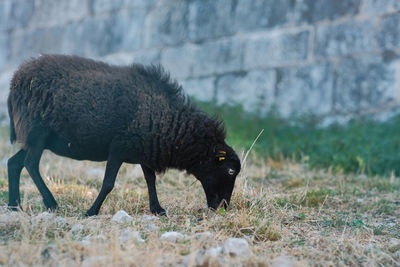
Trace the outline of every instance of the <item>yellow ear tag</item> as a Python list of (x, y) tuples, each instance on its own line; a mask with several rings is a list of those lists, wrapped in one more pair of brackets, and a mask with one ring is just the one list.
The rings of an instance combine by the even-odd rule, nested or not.
[(225, 157), (219, 157), (219, 161), (225, 160)]
[(221, 154), (226, 154), (226, 152), (224, 151), (220, 151)]

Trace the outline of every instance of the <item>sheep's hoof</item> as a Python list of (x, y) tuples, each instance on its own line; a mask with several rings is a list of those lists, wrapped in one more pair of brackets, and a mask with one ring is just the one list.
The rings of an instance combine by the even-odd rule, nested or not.
[(8, 207), (7, 208), (12, 211), (22, 211), (22, 207), (21, 206), (17, 204), (13, 205), (12, 204), (8, 204)]
[(166, 216), (166, 212), (163, 208), (159, 207), (160, 208), (152, 209), (151, 208), (151, 212), (156, 215), (161, 216)]
[(89, 217), (93, 216), (98, 215), (98, 212), (93, 211), (90, 209), (85, 213), (85, 217)]
[(57, 203), (53, 203), (48, 205), (46, 203), (45, 205), (47, 210), (52, 211), (56, 211), (58, 207)]
[(97, 215), (96, 213), (92, 212), (89, 210), (86, 212), (85, 213), (85, 217), (89, 217)]

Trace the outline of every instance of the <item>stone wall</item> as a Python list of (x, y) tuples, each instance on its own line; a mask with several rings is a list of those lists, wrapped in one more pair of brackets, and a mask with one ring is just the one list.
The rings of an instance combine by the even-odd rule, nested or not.
[(214, 100), (218, 103), (241, 103), (248, 110), (264, 113), (274, 106), (283, 115), (311, 113), (327, 119), (348, 117), (357, 114), (386, 114), (400, 107), (400, 0), (177, 0), (1, 0), (0, 7), (0, 103), (5, 104), (10, 76), (17, 65), (27, 58), (44, 53), (56, 53), (75, 54), (100, 59), (117, 64), (128, 64), (132, 62), (151, 63), (161, 63), (183, 84), (186, 91), (200, 100)]

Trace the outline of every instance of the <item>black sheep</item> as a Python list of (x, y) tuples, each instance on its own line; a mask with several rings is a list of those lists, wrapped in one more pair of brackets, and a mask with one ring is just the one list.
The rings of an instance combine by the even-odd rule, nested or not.
[(12, 143), (18, 141), (22, 147), (17, 153), (8, 160), (9, 190), (9, 207), (16, 209), (20, 203), (19, 181), (22, 168), (26, 168), (40, 192), (47, 208), (55, 209), (57, 204), (53, 196), (45, 184), (39, 172), (39, 163), (43, 150), (47, 149), (59, 155), (79, 160), (107, 161), (104, 179), (101, 190), (92, 207), (87, 211), (87, 215), (96, 215), (108, 193), (113, 189), (118, 171), (122, 163), (136, 163), (141, 165), (148, 188), (151, 213), (164, 214), (165, 210), (160, 206), (157, 196), (155, 184), (155, 172), (162, 172), (169, 168), (176, 168), (194, 175), (201, 183), (205, 191), (208, 207), (215, 209), (222, 203), (225, 207), (229, 204), (236, 177), (241, 168), (240, 161), (234, 150), (225, 143), (225, 131), (221, 122), (208, 116), (191, 104), (181, 87), (166, 74), (160, 66), (146, 66), (136, 64), (124, 67), (113, 66), (100, 62), (75, 56), (55, 55), (44, 55), (22, 64), (12, 78), (8, 103), (8, 108), (10, 119), (10, 139)]

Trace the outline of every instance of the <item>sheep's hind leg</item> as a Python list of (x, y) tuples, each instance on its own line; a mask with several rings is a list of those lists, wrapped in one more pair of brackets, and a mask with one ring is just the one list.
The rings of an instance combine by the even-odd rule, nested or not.
[(39, 165), (40, 161), (44, 148), (45, 142), (45, 138), (39, 138), (33, 145), (28, 147), (26, 157), (24, 161), (24, 165), (34, 182), (42, 196), (46, 208), (53, 210), (57, 208), (57, 203), (52, 194), (44, 182), (40, 174), (39, 169)]
[(166, 215), (165, 211), (160, 205), (157, 195), (155, 183), (156, 179), (155, 172), (151, 169), (143, 165), (141, 165), (144, 174), (148, 189), (149, 197), (150, 210), (153, 214), (162, 215)]
[(103, 182), (102, 187), (99, 194), (91, 208), (86, 212), (86, 216), (90, 216), (97, 215), (103, 202), (108, 194), (111, 192), (114, 186), (117, 174), (121, 165), (122, 165), (122, 161), (112, 158), (110, 158), (107, 162), (105, 174)]
[(16, 211), (21, 204), (20, 195), (20, 178), (21, 172), (24, 166), (24, 160), (26, 156), (26, 152), (22, 149), (9, 159), (7, 163), (8, 169), (8, 180), (9, 194), (9, 198), (8, 207), (12, 210)]

